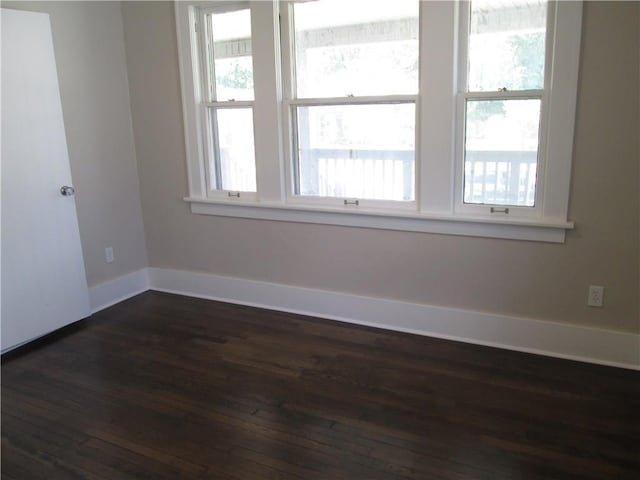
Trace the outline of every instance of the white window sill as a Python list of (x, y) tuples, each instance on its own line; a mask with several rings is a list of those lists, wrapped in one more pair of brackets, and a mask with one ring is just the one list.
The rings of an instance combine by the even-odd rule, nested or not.
[(528, 219), (500, 218), (475, 218), (428, 214), (413, 212), (368, 210), (353, 206), (346, 206), (342, 208), (308, 206), (260, 202), (244, 202), (240, 200), (220, 200), (188, 197), (183, 200), (190, 203), (192, 213), (219, 216), (293, 222), (347, 226), (391, 230), (482, 237), (560, 243), (564, 243), (566, 230), (575, 228), (573, 222), (552, 222)]

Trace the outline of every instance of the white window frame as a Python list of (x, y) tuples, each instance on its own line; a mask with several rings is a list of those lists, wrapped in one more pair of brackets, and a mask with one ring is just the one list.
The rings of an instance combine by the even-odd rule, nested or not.
[[(208, 69), (202, 67), (199, 71), (200, 76), (198, 84), (200, 88), (201, 99), (199, 105), (202, 129), (205, 178), (205, 184), (207, 188), (207, 197), (212, 198), (238, 198), (242, 197), (246, 200), (256, 200), (256, 193), (251, 191), (239, 191), (224, 189), (217, 183), (223, 181), (219, 173), (215, 173), (216, 181), (215, 187), (211, 181), (213, 168), (218, 169), (220, 160), (219, 131), (217, 125), (217, 120), (212, 120), (213, 116), (217, 119), (219, 111), (238, 108), (251, 109), (253, 116), (254, 108), (254, 100), (245, 100), (239, 101), (228, 99), (211, 98), (207, 88), (212, 85), (215, 91), (216, 78), (210, 78), (210, 73)], [(194, 26), (199, 44), (203, 45), (206, 41), (205, 17), (209, 14), (223, 13), (245, 9), (249, 9), (249, 1), (237, 1), (218, 4), (214, 7), (204, 6), (194, 11)], [(199, 65), (204, 65), (206, 61), (206, 48), (198, 48), (199, 59)], [(215, 165), (208, 159), (214, 159)]]
[[(549, 94), (552, 74), (558, 66), (554, 61), (553, 49), (556, 32), (554, 27), (557, 7), (557, 3), (551, 2), (547, 5), (545, 49), (544, 84), (542, 89), (510, 91), (495, 91), (469, 92), (467, 87), (468, 79), (468, 55), (470, 12), (471, 1), (461, 1), (459, 12), (459, 43), (456, 118), (458, 119), (456, 127), (455, 175), (455, 194), (454, 211), (461, 214), (498, 216), (513, 215), (523, 218), (542, 218), (545, 184), (545, 172), (548, 154), (545, 148), (549, 132), (547, 128), (549, 124)], [(537, 175), (534, 206), (526, 206), (464, 203), (464, 179), (466, 111), (467, 100), (530, 100), (539, 99), (541, 103), (539, 140), (537, 160)]]
[[(226, 203), (255, 203), (259, 200), (273, 200), (281, 197), (282, 186), (279, 186), (282, 167), (281, 131), (278, 123), (270, 129), (261, 128), (264, 124), (273, 125), (271, 119), (280, 117), (281, 94), (280, 89), (278, 49), (276, 43), (278, 26), (273, 22), (276, 5), (270, 2), (201, 2), (176, 2), (175, 8), (178, 42), (189, 188), (189, 198)], [(233, 8), (248, 6), (251, 10), (252, 51), (254, 83), (254, 100), (249, 102), (233, 101), (209, 102), (206, 86), (206, 74), (203, 67), (204, 55), (199, 46), (203, 38), (201, 22), (205, 11), (228, 11)], [(249, 106), (253, 107), (254, 140), (257, 192), (240, 192), (211, 189), (208, 183), (207, 121), (205, 112), (210, 106), (226, 108)]]
[(293, 195), (293, 181), (291, 163), (291, 97), (283, 100), (283, 79), (285, 91), (290, 93), (291, 81), (289, 27), (282, 25), (282, 62), (280, 56), (279, 2), (250, 1), (251, 8), (254, 74), (254, 136), (256, 156), (257, 190), (254, 197), (210, 196), (207, 189), (202, 123), (197, 107), (202, 97), (195, 20), (197, 9), (217, 2), (176, 2), (175, 7), (183, 106), (189, 191), (185, 201), (189, 202), (193, 213), (294, 222), (328, 224), (407, 231), (554, 242), (564, 242), (566, 231), (575, 225), (567, 219), (575, 116), (581, 32), (582, 2), (554, 2), (550, 3), (548, 61), (545, 76), (549, 76), (543, 103), (547, 107), (541, 147), (535, 213), (521, 216), (516, 208), (513, 214), (496, 216), (487, 207), (476, 209), (461, 208), (462, 188), (460, 142), (460, 80), (457, 75), (460, 67), (462, 43), (460, 25), (467, 2), (420, 2), (420, 92), (416, 99), (416, 201), (410, 208), (391, 209), (387, 202), (374, 201), (344, 205), (341, 199), (327, 203), (324, 197), (319, 202)]
[(295, 192), (295, 173), (293, 147), (296, 135), (296, 127), (292, 110), (300, 106), (357, 105), (410, 104), (414, 104), (415, 112), (416, 136), (415, 141), (415, 164), (417, 164), (417, 156), (419, 139), (417, 134), (418, 118), (418, 95), (390, 95), (388, 96), (336, 97), (316, 98), (291, 98), (284, 101), (287, 118), (287, 123), (292, 126), (285, 133), (285, 137), (288, 148), (289, 156), (287, 156), (286, 169), (287, 186), (286, 195), (287, 203), (293, 205), (309, 205), (334, 207), (354, 205), (353, 201), (357, 203), (356, 207), (386, 210), (417, 211), (417, 200), (384, 200), (356, 197), (331, 197), (300, 195)]
[[(404, 201), (379, 200), (366, 198), (336, 197), (327, 197), (302, 195), (295, 192), (296, 177), (295, 168), (296, 157), (294, 147), (297, 135), (297, 127), (293, 110), (298, 107), (311, 106), (345, 105), (414, 104), (415, 111), (414, 168), (418, 163), (419, 139), (418, 131), (419, 119), (418, 94), (403, 94), (368, 96), (323, 97), (319, 98), (307, 97), (299, 97), (296, 92), (295, 55), (294, 34), (293, 2), (281, 2), (280, 14), (284, 97), (284, 124), (291, 127), (284, 130), (286, 150), (286, 202), (291, 205), (304, 206), (324, 206), (336, 208), (341, 206), (354, 207), (365, 209), (413, 212), (417, 211), (417, 199)], [(414, 190), (417, 196), (417, 189), (415, 183), (417, 177), (414, 173)]]

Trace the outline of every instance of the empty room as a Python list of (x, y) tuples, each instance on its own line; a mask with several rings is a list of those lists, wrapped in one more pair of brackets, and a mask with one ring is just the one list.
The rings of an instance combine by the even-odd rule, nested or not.
[(470, 0), (2, 1), (1, 6), (1, 437), (2, 479), (298, 479), (303, 480), (640, 479), (640, 1)]

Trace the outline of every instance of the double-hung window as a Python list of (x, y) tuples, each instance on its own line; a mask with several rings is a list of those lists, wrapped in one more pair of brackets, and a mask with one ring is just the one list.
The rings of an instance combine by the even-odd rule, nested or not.
[(195, 21), (198, 38), (200, 61), (199, 80), (200, 88), (200, 109), (207, 190), (215, 195), (221, 192), (233, 198), (256, 191), (256, 175), (253, 128), (253, 110), (254, 90), (251, 27), (251, 13), (248, 4), (228, 2), (198, 9)]
[(545, 94), (545, 87), (548, 83), (546, 59), (550, 59), (552, 55), (546, 55), (548, 4), (546, 0), (515, 0), (504, 3), (493, 0), (472, 0), (469, 7), (462, 12), (462, 45), (465, 50), (461, 57), (459, 84), (459, 151), (462, 157), (457, 186), (463, 190), (459, 194), (460, 206), (470, 212), (472, 207), (481, 212), (480, 206), (492, 206), (493, 212), (506, 213), (520, 206), (518, 214), (533, 215), (536, 211), (539, 180), (538, 173), (542, 170), (544, 157), (540, 155), (545, 138), (542, 129), (543, 110), (548, 100)]
[(478, 0), (451, 2), (408, 0), (295, 0), (287, 1), (219, 1), (175, 2), (182, 85), (190, 201), (194, 213), (403, 230), (561, 242), (572, 224), (567, 217), (580, 44), (582, 3), (539, 0)]
[(415, 203), (416, 123), (419, 64), (419, 0), (402, 0), (395, 2), (384, 0), (324, 0), (290, 4), (281, 11), (288, 36), (284, 76), (290, 125), (292, 200), (299, 201), (310, 197), (325, 204), (341, 202), (345, 205), (382, 205), (389, 207)]

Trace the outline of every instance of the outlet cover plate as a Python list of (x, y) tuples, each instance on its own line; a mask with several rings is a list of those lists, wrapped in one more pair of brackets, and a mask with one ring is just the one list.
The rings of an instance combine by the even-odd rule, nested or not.
[(587, 305), (593, 307), (603, 307), (604, 293), (604, 286), (591, 285), (589, 288), (588, 302)]
[(114, 254), (113, 249), (112, 247), (108, 247), (106, 248), (105, 249), (105, 259), (106, 263), (113, 263), (114, 259)]

